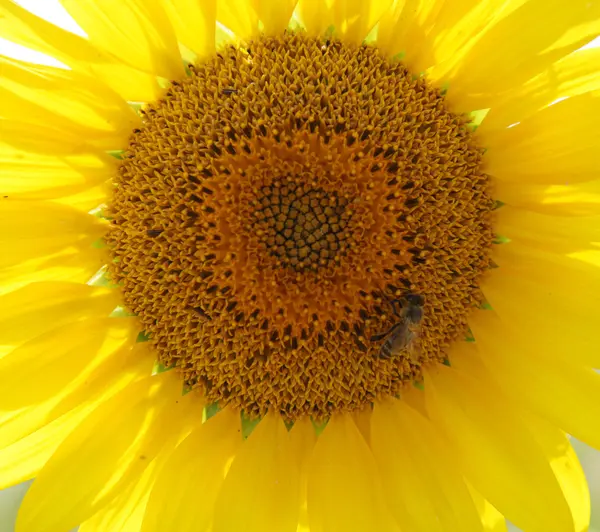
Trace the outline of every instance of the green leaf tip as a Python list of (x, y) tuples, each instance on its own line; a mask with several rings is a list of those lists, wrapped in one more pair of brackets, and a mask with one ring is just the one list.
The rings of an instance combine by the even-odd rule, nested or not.
[(313, 425), (315, 432), (316, 436), (319, 436), (323, 431), (327, 425), (329, 421), (328, 419), (324, 420), (318, 420), (311, 418), (311, 421)]
[(154, 364), (152, 372), (152, 375), (154, 375), (166, 372), (171, 370), (175, 368), (175, 365), (167, 367), (161, 362), (157, 360)]
[(143, 331), (139, 333), (136, 339), (137, 344), (138, 343), (143, 342), (147, 342), (150, 338), (149, 334), (144, 331)]
[(247, 439), (254, 430), (261, 420), (261, 418), (252, 418), (248, 416), (242, 411), (240, 414), (241, 423), (242, 431), (242, 436), (244, 440)]
[(202, 416), (203, 422), (204, 422), (211, 418), (215, 415), (220, 411), (220, 408), (217, 402), (211, 404), (204, 407), (203, 412), (203, 418)]
[(122, 160), (123, 158), (124, 150), (109, 150), (107, 153), (111, 156), (117, 159)]

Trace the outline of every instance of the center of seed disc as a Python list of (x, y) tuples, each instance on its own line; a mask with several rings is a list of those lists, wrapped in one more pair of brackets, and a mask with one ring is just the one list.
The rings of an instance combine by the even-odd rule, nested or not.
[(322, 419), (332, 412), (357, 410), (380, 396), (397, 395), (405, 384), (419, 378), (422, 363), (444, 359), (449, 343), (466, 335), (468, 312), (482, 301), (477, 281), (490, 265), (492, 201), (487, 177), (481, 169), (481, 150), (473, 143), (465, 118), (450, 112), (441, 93), (408, 72), (400, 62), (390, 62), (374, 47), (286, 33), (278, 37), (262, 37), (242, 47), (230, 45), (205, 62), (189, 66), (190, 76), (171, 85), (164, 98), (144, 109), (143, 127), (134, 133), (117, 176), (111, 205), (112, 221), (108, 242), (114, 258), (109, 267), (113, 280), (121, 285), (126, 306), (139, 316), (162, 364), (179, 368), (186, 385), (200, 388), (209, 401), (232, 405), (255, 417), (274, 409), (290, 420), (309, 414)]
[(256, 191), (255, 201), (251, 203), (251, 214), (247, 222), (253, 225), (262, 245), (285, 266), (291, 267), (299, 271), (327, 266), (346, 251), (351, 241), (351, 232), (349, 226), (352, 222), (352, 216), (345, 208), (350, 201), (345, 198), (340, 198), (335, 191), (328, 193), (324, 190), (303, 185), (298, 176), (289, 175), (287, 180), (277, 181)]

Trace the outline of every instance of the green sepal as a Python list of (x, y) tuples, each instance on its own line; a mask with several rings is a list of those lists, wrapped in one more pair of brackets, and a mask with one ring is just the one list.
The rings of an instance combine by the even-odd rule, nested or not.
[(107, 220), (112, 220), (112, 218), (108, 216), (107, 217), (106, 211), (108, 206), (104, 203), (87, 212), (90, 214), (98, 218), (104, 219)]
[(170, 79), (159, 76), (157, 76), (157, 82), (160, 88), (163, 89), (167, 89), (169, 88), (171, 84), (171, 80), (168, 80)]
[(128, 101), (128, 105), (140, 116), (142, 116), (140, 112), (146, 104), (146, 102)]
[(122, 306), (117, 306), (112, 312), (109, 317), (120, 318), (133, 317), (137, 316), (136, 314), (129, 311), (124, 307)]
[(365, 38), (363, 41), (364, 44), (367, 44), (376, 43), (378, 35), (379, 26), (375, 25), (373, 28)]
[(466, 336), (465, 339), (466, 342), (475, 342), (475, 339), (471, 329), (469, 328)]
[(202, 418), (203, 422), (204, 422), (211, 418), (215, 415), (220, 411), (220, 406), (219, 408), (218, 402), (216, 402), (209, 405), (206, 405), (203, 410), (203, 414)]
[(136, 339), (136, 343), (146, 342), (149, 341), (150, 337), (148, 333), (145, 332), (147, 331), (141, 331), (138, 335)]
[(311, 419), (312, 423), (317, 437), (321, 434), (327, 425), (329, 421), (329, 419), (323, 420), (316, 420), (312, 418)]
[(113, 282), (110, 278), (110, 276), (106, 266), (104, 266), (86, 283), (91, 286), (103, 287), (114, 288), (118, 288), (118, 285)]
[(258, 424), (260, 423), (261, 419), (259, 418), (250, 418), (242, 411), (240, 414), (241, 423), (242, 431), (242, 436), (244, 440), (248, 438)]
[(424, 391), (424, 383), (420, 381), (413, 381), (413, 386), (418, 389), (422, 391)]
[(174, 365), (169, 367), (165, 366), (161, 361), (156, 360), (153, 367), (152, 374), (153, 375), (155, 375), (169, 371), (175, 368), (175, 366)]
[(505, 244), (511, 242), (511, 240), (507, 237), (500, 235), (496, 235), (493, 241), (492, 240), (493, 244)]
[(488, 113), (490, 109), (481, 109), (472, 111), (468, 113), (469, 121), (468, 125), (471, 131), (475, 131), (481, 124)]
[(106, 152), (111, 156), (117, 159), (121, 160), (123, 159), (123, 155), (125, 150), (110, 150)]
[(299, 19), (297, 17), (295, 13), (294, 13), (290, 19), (290, 20), (287, 27), (288, 31), (295, 33), (298, 32), (305, 32), (306, 29)]

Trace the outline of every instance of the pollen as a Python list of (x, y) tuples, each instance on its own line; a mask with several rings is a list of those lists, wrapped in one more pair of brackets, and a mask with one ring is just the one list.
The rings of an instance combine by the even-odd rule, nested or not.
[[(423, 364), (444, 359), (449, 344), (466, 336), (468, 313), (483, 301), (478, 282), (490, 266), (493, 208), (489, 180), (482, 168), (482, 150), (473, 141), (467, 118), (451, 111), (442, 93), (398, 63), (389, 60), (373, 46), (345, 44), (337, 40), (287, 32), (279, 37), (261, 37), (245, 44), (223, 47), (213, 58), (188, 67), (189, 77), (171, 84), (163, 98), (143, 109), (143, 126), (134, 133), (114, 181), (108, 242), (113, 258), (109, 268), (113, 280), (121, 286), (126, 306), (140, 318), (161, 363), (178, 369), (184, 382), (221, 406), (229, 404), (254, 417), (274, 410), (290, 421), (306, 415), (324, 419), (333, 412), (358, 410), (379, 397), (402, 394), (402, 387), (420, 379)], [(399, 349), (385, 350), (386, 331), (410, 330), (413, 341)], [(420, 323), (405, 324), (410, 298), (423, 302)]]

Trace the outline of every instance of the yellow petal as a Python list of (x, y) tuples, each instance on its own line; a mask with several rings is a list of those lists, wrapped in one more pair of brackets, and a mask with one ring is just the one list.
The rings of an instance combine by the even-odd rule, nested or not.
[(20, 119), (16, 120), (0, 119), (0, 129), (2, 133), (2, 142), (21, 150), (58, 157), (63, 156), (72, 157), (98, 150), (76, 133), (62, 130), (58, 126), (52, 125), (37, 124), (34, 128), (31, 124)]
[(596, 180), (579, 183), (556, 185), (533, 184), (516, 181), (497, 180), (494, 185), (494, 194), (495, 198), (514, 207), (524, 208), (544, 214), (556, 216), (600, 216), (600, 180)]
[(536, 249), (516, 240), (498, 247), (494, 257), (500, 266), (481, 281), (481, 287), (486, 298), (505, 324), (509, 326), (528, 349), (544, 352), (547, 359), (573, 361), (593, 367), (600, 365), (600, 354), (596, 343), (597, 306), (600, 301), (597, 288), (600, 284), (600, 269), (597, 265), (589, 264), (577, 258)]
[(157, 455), (177, 441), (180, 432), (188, 421), (189, 396), (181, 396), (181, 381), (174, 372), (164, 372), (131, 385), (95, 410), (66, 439), (40, 472), (24, 498), (17, 518), (16, 531), (23, 531), (41, 529), (50, 532), (69, 530), (91, 516), (136, 480)]
[[(142, 474), (129, 487), (125, 489), (110, 503), (78, 527), (78, 532), (140, 532), (150, 494), (155, 483), (158, 473), (170, 456), (172, 451), (172, 447), (168, 446), (148, 466)], [(189, 430), (184, 429), (181, 434), (182, 441), (192, 432), (191, 431), (201, 425), (201, 418), (197, 417), (200, 406), (199, 398), (195, 397), (190, 403), (189, 420)], [(171, 442), (175, 444), (179, 442)]]
[(210, 57), (215, 50), (216, 0), (164, 0), (164, 6), (179, 41), (195, 53), (200, 58)]
[(378, 29), (377, 45), (391, 57), (402, 54), (402, 62), (415, 73), (419, 73), (438, 63), (443, 63), (447, 69), (449, 63), (456, 63), (464, 54), (471, 42), (497, 14), (504, 0), (454, 0), (451, 4), (432, 0), (408, 0), (404, 2), (396, 2), (381, 19)]
[[(588, 487), (582, 470), (576, 455), (566, 435), (559, 429), (530, 411), (522, 408), (528, 406), (522, 404), (522, 395), (512, 388), (508, 389), (506, 396), (501, 389), (502, 373), (494, 370), (490, 373), (486, 366), (489, 362), (490, 352), (478, 342), (462, 342), (452, 347), (450, 356), (452, 367), (470, 375), (474, 379), (485, 383), (488, 394), (501, 396), (518, 410), (518, 416), (522, 419), (547, 458), (559, 483), (573, 516), (576, 532), (586, 531), (589, 524), (590, 504)], [(498, 512), (485, 501), (487, 508), (486, 514), (491, 518)], [(490, 313), (486, 311), (483, 316), (478, 316), (483, 323)], [(498, 519), (490, 519), (490, 525), (497, 521)]]
[(545, 454), (550, 457), (550, 464), (556, 476), (571, 510), (575, 526), (575, 532), (587, 532), (590, 524), (590, 493), (584, 472), (577, 456), (566, 434), (546, 421), (530, 414), (522, 413), (524, 419), (532, 433), (536, 441), (542, 448)]
[(480, 142), (488, 148), (485, 155), (486, 171), (498, 179), (543, 184), (569, 184), (598, 179), (598, 149), (600, 145), (600, 133), (594, 118), (600, 114), (600, 92), (588, 93), (563, 100), (534, 114), (515, 126), (480, 135)]
[(37, 474), (63, 441), (95, 407), (95, 404), (85, 404), (50, 422), (38, 430), (12, 444), (0, 449), (0, 490), (33, 478)]
[(335, 34), (343, 37), (345, 41), (352, 42), (358, 44), (362, 42), (392, 4), (393, 0), (372, 0), (367, 2), (363, 0), (334, 0), (332, 5), (334, 30)]
[(427, 65), (424, 65), (415, 58), (419, 50), (425, 48), (429, 57), (433, 55), (431, 43), (427, 40), (423, 26), (435, 4), (435, 0), (422, 1), (416, 0), (409, 0), (405, 2), (394, 2), (381, 19), (378, 26), (377, 41), (377, 47), (391, 57), (401, 54), (403, 62), (415, 72), (422, 72)]
[(3, 117), (10, 120), (21, 120), (33, 124), (50, 124), (57, 129), (80, 135), (91, 143), (104, 149), (118, 149), (124, 146), (133, 128), (140, 123), (139, 118), (128, 104), (116, 93), (96, 79), (89, 76), (71, 71), (40, 65), (35, 65), (12, 59), (0, 58), (0, 67), (3, 73), (0, 83), (0, 93), (2, 97), (0, 111)]
[[(155, 75), (134, 68), (126, 64), (120, 62), (111, 63), (110, 59), (102, 63), (97, 64), (81, 62), (79, 63), (74, 62), (73, 69), (90, 75), (100, 80), (127, 101), (138, 102), (153, 102), (157, 100), (164, 94), (164, 90), (159, 84)], [(99, 50), (96, 57), (103, 57)], [(103, 55), (112, 58), (108, 53)]]
[(561, 290), (582, 293), (587, 289), (593, 293), (600, 290), (600, 265), (587, 264), (573, 256), (549, 250), (536, 248), (523, 242), (518, 237), (502, 245), (495, 246), (493, 256), (495, 263), (512, 275), (542, 284)]
[(404, 388), (401, 393), (401, 397), (402, 401), (415, 410), (422, 414), (423, 417), (427, 417), (427, 412), (425, 402), (424, 394), (422, 390), (413, 385), (411, 385)]
[[(571, 293), (579, 296), (587, 291), (594, 295), (600, 291), (600, 266), (587, 264), (577, 258), (563, 253), (539, 249), (524, 243), (519, 239), (515, 239), (510, 242), (494, 247), (493, 260), (500, 268), (498, 277), (490, 275), (490, 280), (495, 279), (500, 280), (500, 276), (507, 275), (538, 284), (543, 287), (551, 286), (553, 294), (564, 293), (567, 298)], [(594, 307), (584, 303), (577, 309), (592, 311)]]
[(305, 467), (306, 463), (312, 453), (315, 444), (317, 439), (314, 427), (308, 417), (304, 417), (296, 421), (290, 433), (291, 442), (293, 447), (295, 448), (294, 455), (298, 461), (298, 465), (302, 473), (306, 474)]
[[(0, 446), (8, 445), (30, 434), (64, 414), (86, 403), (97, 403), (131, 382), (151, 373), (152, 359), (142, 350), (131, 350), (134, 329), (128, 323), (136, 320), (123, 318), (112, 320), (113, 324), (105, 324), (99, 320), (89, 320), (57, 329), (26, 343), (4, 356), (0, 361), (0, 377), (4, 386), (0, 401), (4, 411), (0, 417)], [(28, 363), (32, 366), (30, 378), (18, 381), (20, 375), (27, 369)], [(54, 373), (61, 373), (60, 378), (51, 380)], [(40, 360), (35, 363), (31, 361), (37, 354)], [(81, 373), (75, 372), (71, 367), (80, 368)], [(48, 370), (48, 378), (44, 378), (44, 369)], [(10, 384), (10, 378), (21, 385)], [(89, 335), (89, 346), (85, 342), (87, 337), (82, 335)], [(71, 339), (70, 330), (77, 340)], [(58, 344), (61, 340), (65, 347)]]
[[(0, 450), (0, 486), (4, 488), (35, 476), (53, 454), (62, 442), (94, 408), (132, 383), (150, 375), (154, 360), (144, 347), (137, 346), (128, 352), (118, 351), (102, 365), (83, 387), (67, 397), (18, 411), (15, 419), (26, 416), (30, 424), (27, 430), (30, 434)], [(35, 431), (41, 418), (45, 424)]]
[(496, 211), (495, 229), (498, 234), (531, 247), (561, 254), (589, 249), (598, 247), (591, 244), (600, 242), (600, 216), (580, 217), (568, 217), (550, 216), (505, 205)]
[(39, 154), (31, 151), (17, 149), (3, 142), (0, 146), (0, 193), (2, 197), (45, 200), (79, 192), (97, 185), (111, 178), (116, 170), (117, 160), (113, 157), (96, 150), (91, 149), (87, 152), (65, 157), (60, 157)]
[(253, 4), (247, 0), (217, 0), (217, 20), (235, 34), (238, 39), (247, 39), (258, 34), (259, 30), (258, 21), (258, 16)]
[(22, 261), (39, 258), (74, 249), (81, 253), (95, 254), (99, 253), (90, 246), (106, 232), (106, 225), (97, 218), (55, 203), (19, 201), (8, 199), (0, 203), (0, 226), (6, 228), (10, 227), (10, 231), (3, 231), (0, 235), (0, 243), (3, 253), (0, 257), (0, 267), (4, 267), (17, 265)]
[(303, 26), (310, 35), (321, 36), (334, 24), (334, 15), (332, 5), (332, 0), (325, 1), (319, 0), (298, 0), (297, 11), (300, 20)]
[(308, 515), (311, 532), (339, 532), (376, 530), (382, 532), (397, 531), (398, 529), (385, 505), (381, 483), (373, 455), (353, 421), (350, 415), (339, 414), (332, 417), (317, 441), (308, 468)]
[(161, 453), (159, 457), (150, 463), (146, 469), (132, 486), (125, 490), (112, 502), (78, 527), (78, 532), (136, 532), (140, 531), (150, 492), (156, 478), (157, 471), (159, 467), (158, 463), (163, 461), (165, 453)]
[[(482, 286), (486, 298), (511, 332), (527, 350), (543, 352), (548, 360), (569, 360), (592, 367), (600, 366), (600, 356), (595, 339), (596, 326), (594, 320), (594, 315), (579, 314), (577, 305), (583, 297), (566, 299), (560, 295), (549, 302), (545, 296), (548, 291), (547, 286), (532, 287), (532, 283), (522, 282), (516, 279), (509, 281), (499, 275), (485, 281)], [(563, 309), (562, 313), (557, 312), (558, 308)]]
[(456, 463), (470, 483), (515, 525), (532, 532), (574, 532), (572, 517), (559, 485), (541, 449), (506, 400), (501, 396), (489, 393), (486, 384), (456, 370), (439, 365), (426, 371), (425, 382), (426, 404), (432, 420), (446, 435), (451, 443)]
[(174, 451), (161, 469), (150, 495), (142, 527), (142, 532), (162, 532), (166, 522), (171, 529), (179, 532), (204, 531), (208, 529), (213, 515), (213, 508), (228, 467), (242, 442), (239, 413), (227, 408), (194, 430)]
[(438, 83), (446, 80), (449, 75), (457, 72), (465, 59), (481, 38), (492, 28), (510, 15), (528, 0), (459, 0), (452, 4), (439, 3), (435, 0), (419, 0), (414, 16), (419, 32), (413, 32), (413, 36), (418, 38), (418, 50), (407, 41), (406, 53), (409, 60), (420, 60), (421, 71), (427, 69), (427, 74), (430, 79)]
[(104, 0), (100, 2), (93, 0), (60, 0), (64, 7), (86, 33), (93, 45), (113, 55), (129, 65), (149, 73), (171, 79), (177, 79), (183, 76), (183, 65), (173, 30), (162, 6), (157, 0)]
[(483, 138), (492, 132), (500, 130), (520, 121), (560, 98), (573, 96), (600, 89), (600, 73), (597, 67), (600, 62), (600, 47), (580, 50), (568, 55), (559, 61), (550, 65), (541, 73), (523, 85), (519, 85), (493, 103), (492, 107), (477, 130), (479, 135)]
[(108, 316), (117, 305), (119, 301), (119, 295), (117, 291), (105, 288), (88, 286), (83, 284), (63, 282), (41, 282), (30, 284), (0, 297), (0, 344), (11, 345), (17, 345), (57, 327), (88, 318)]
[(77, 283), (86, 283), (105, 264), (104, 257), (99, 253), (88, 253), (80, 251), (75, 248), (68, 249), (39, 258), (24, 261), (12, 266), (0, 269), (0, 295), (4, 294), (22, 287), (27, 284), (34, 282), (51, 281), (65, 281)]
[(91, 211), (99, 208), (104, 209), (106, 208), (106, 204), (112, 196), (112, 187), (110, 181), (86, 190), (82, 192), (58, 198), (52, 201), (59, 204), (66, 205), (77, 210), (88, 213)]
[(245, 530), (249, 532), (295, 532), (297, 528), (300, 498), (300, 475), (289, 434), (279, 414), (269, 414), (261, 421), (237, 454), (226, 477), (216, 501), (213, 532), (228, 532), (234, 530)]
[(427, 419), (400, 400), (394, 400), (375, 404), (372, 416), (372, 447), (375, 458), (378, 463), (388, 504), (401, 529), (413, 532), (460, 531), (483, 531), (478, 512), (459, 471), (454, 468), (452, 454), (448, 452), (435, 429)]
[(507, 532), (507, 527), (505, 518), (484, 498), (471, 486), (467, 483), (468, 488), (474, 503), (476, 506), (479, 513), (484, 532)]
[(264, 33), (275, 35), (282, 33), (287, 28), (295, 8), (299, 0), (253, 0), (254, 6), (259, 19), (264, 24)]
[[(435, 52), (431, 55), (435, 62), (423, 63), (423, 67), (427, 68), (435, 64), (443, 64), (444, 68), (459, 65), (465, 56), (489, 27), (492, 22), (508, 15), (526, 0), (459, 0), (455, 2), (443, 4), (440, 9), (430, 9), (430, 15), (427, 21), (422, 24), (426, 29), (428, 43), (424, 43), (424, 47), (431, 46)], [(418, 58), (426, 56), (420, 49), (416, 51)], [(437, 0), (433, 0), (435, 8), (440, 4)]]
[[(529, 80), (563, 57), (583, 46), (596, 37), (600, 26), (590, 27), (588, 23), (600, 19), (600, 5), (584, 0), (576, 0), (566, 3), (561, 0), (518, 2), (518, 7), (504, 17), (497, 17), (494, 25), (485, 31), (455, 67), (443, 77), (438, 70), (431, 73), (434, 79), (442, 78), (450, 84), (448, 95), (458, 108), (465, 111), (490, 107), (497, 95)], [(527, 35), (527, 38), (515, 38), (515, 35)], [(542, 17), (545, 23), (539, 24)], [(535, 26), (535, 32), (530, 31)]]
[(352, 412), (352, 417), (357, 428), (358, 428), (366, 443), (370, 446), (371, 430), (371, 425), (372, 409), (370, 405), (361, 410)]
[(67, 395), (74, 388), (86, 383), (88, 379), (105, 360), (124, 345), (130, 345), (135, 339), (137, 331), (136, 320), (128, 318), (99, 318), (72, 323), (52, 330), (20, 345), (0, 360), (0, 403), (6, 409), (16, 409), (21, 407), (43, 402), (61, 395)]
[(492, 311), (476, 313), (469, 321), (477, 343), (480, 347), (486, 365), (507, 392), (517, 394), (520, 402), (525, 408), (537, 413), (589, 445), (600, 448), (600, 426), (597, 421), (600, 417), (600, 375), (590, 368), (581, 366), (574, 363), (556, 359), (549, 360), (542, 351), (530, 350), (521, 343)]
[[(61, 443), (93, 409), (131, 384), (147, 377), (151, 372), (154, 360), (144, 347), (137, 346), (128, 352), (118, 351), (111, 359), (107, 360), (86, 385), (62, 400), (30, 408), (17, 413), (18, 416), (27, 415), (30, 423), (36, 423), (40, 418), (38, 411), (42, 410), (48, 413), (43, 426), (25, 437), (0, 450), (0, 489), (36, 476)], [(34, 426), (30, 424), (30, 429), (34, 431)]]
[(0, 0), (0, 35), (9, 40), (56, 58), (77, 71), (91, 75), (101, 80), (124, 98), (131, 101), (153, 101), (161, 94), (155, 76), (121, 63), (115, 56), (101, 52), (91, 44), (88, 40), (63, 29), (33, 14), (10, 0)]
[(297, 464), (300, 471), (300, 494), (299, 505), (298, 532), (304, 532), (308, 530), (307, 488), (308, 478), (307, 465), (314, 448), (317, 439), (314, 427), (312, 423), (308, 417), (304, 417), (295, 422), (290, 434), (291, 443), (294, 449), (293, 453), (297, 460)]

